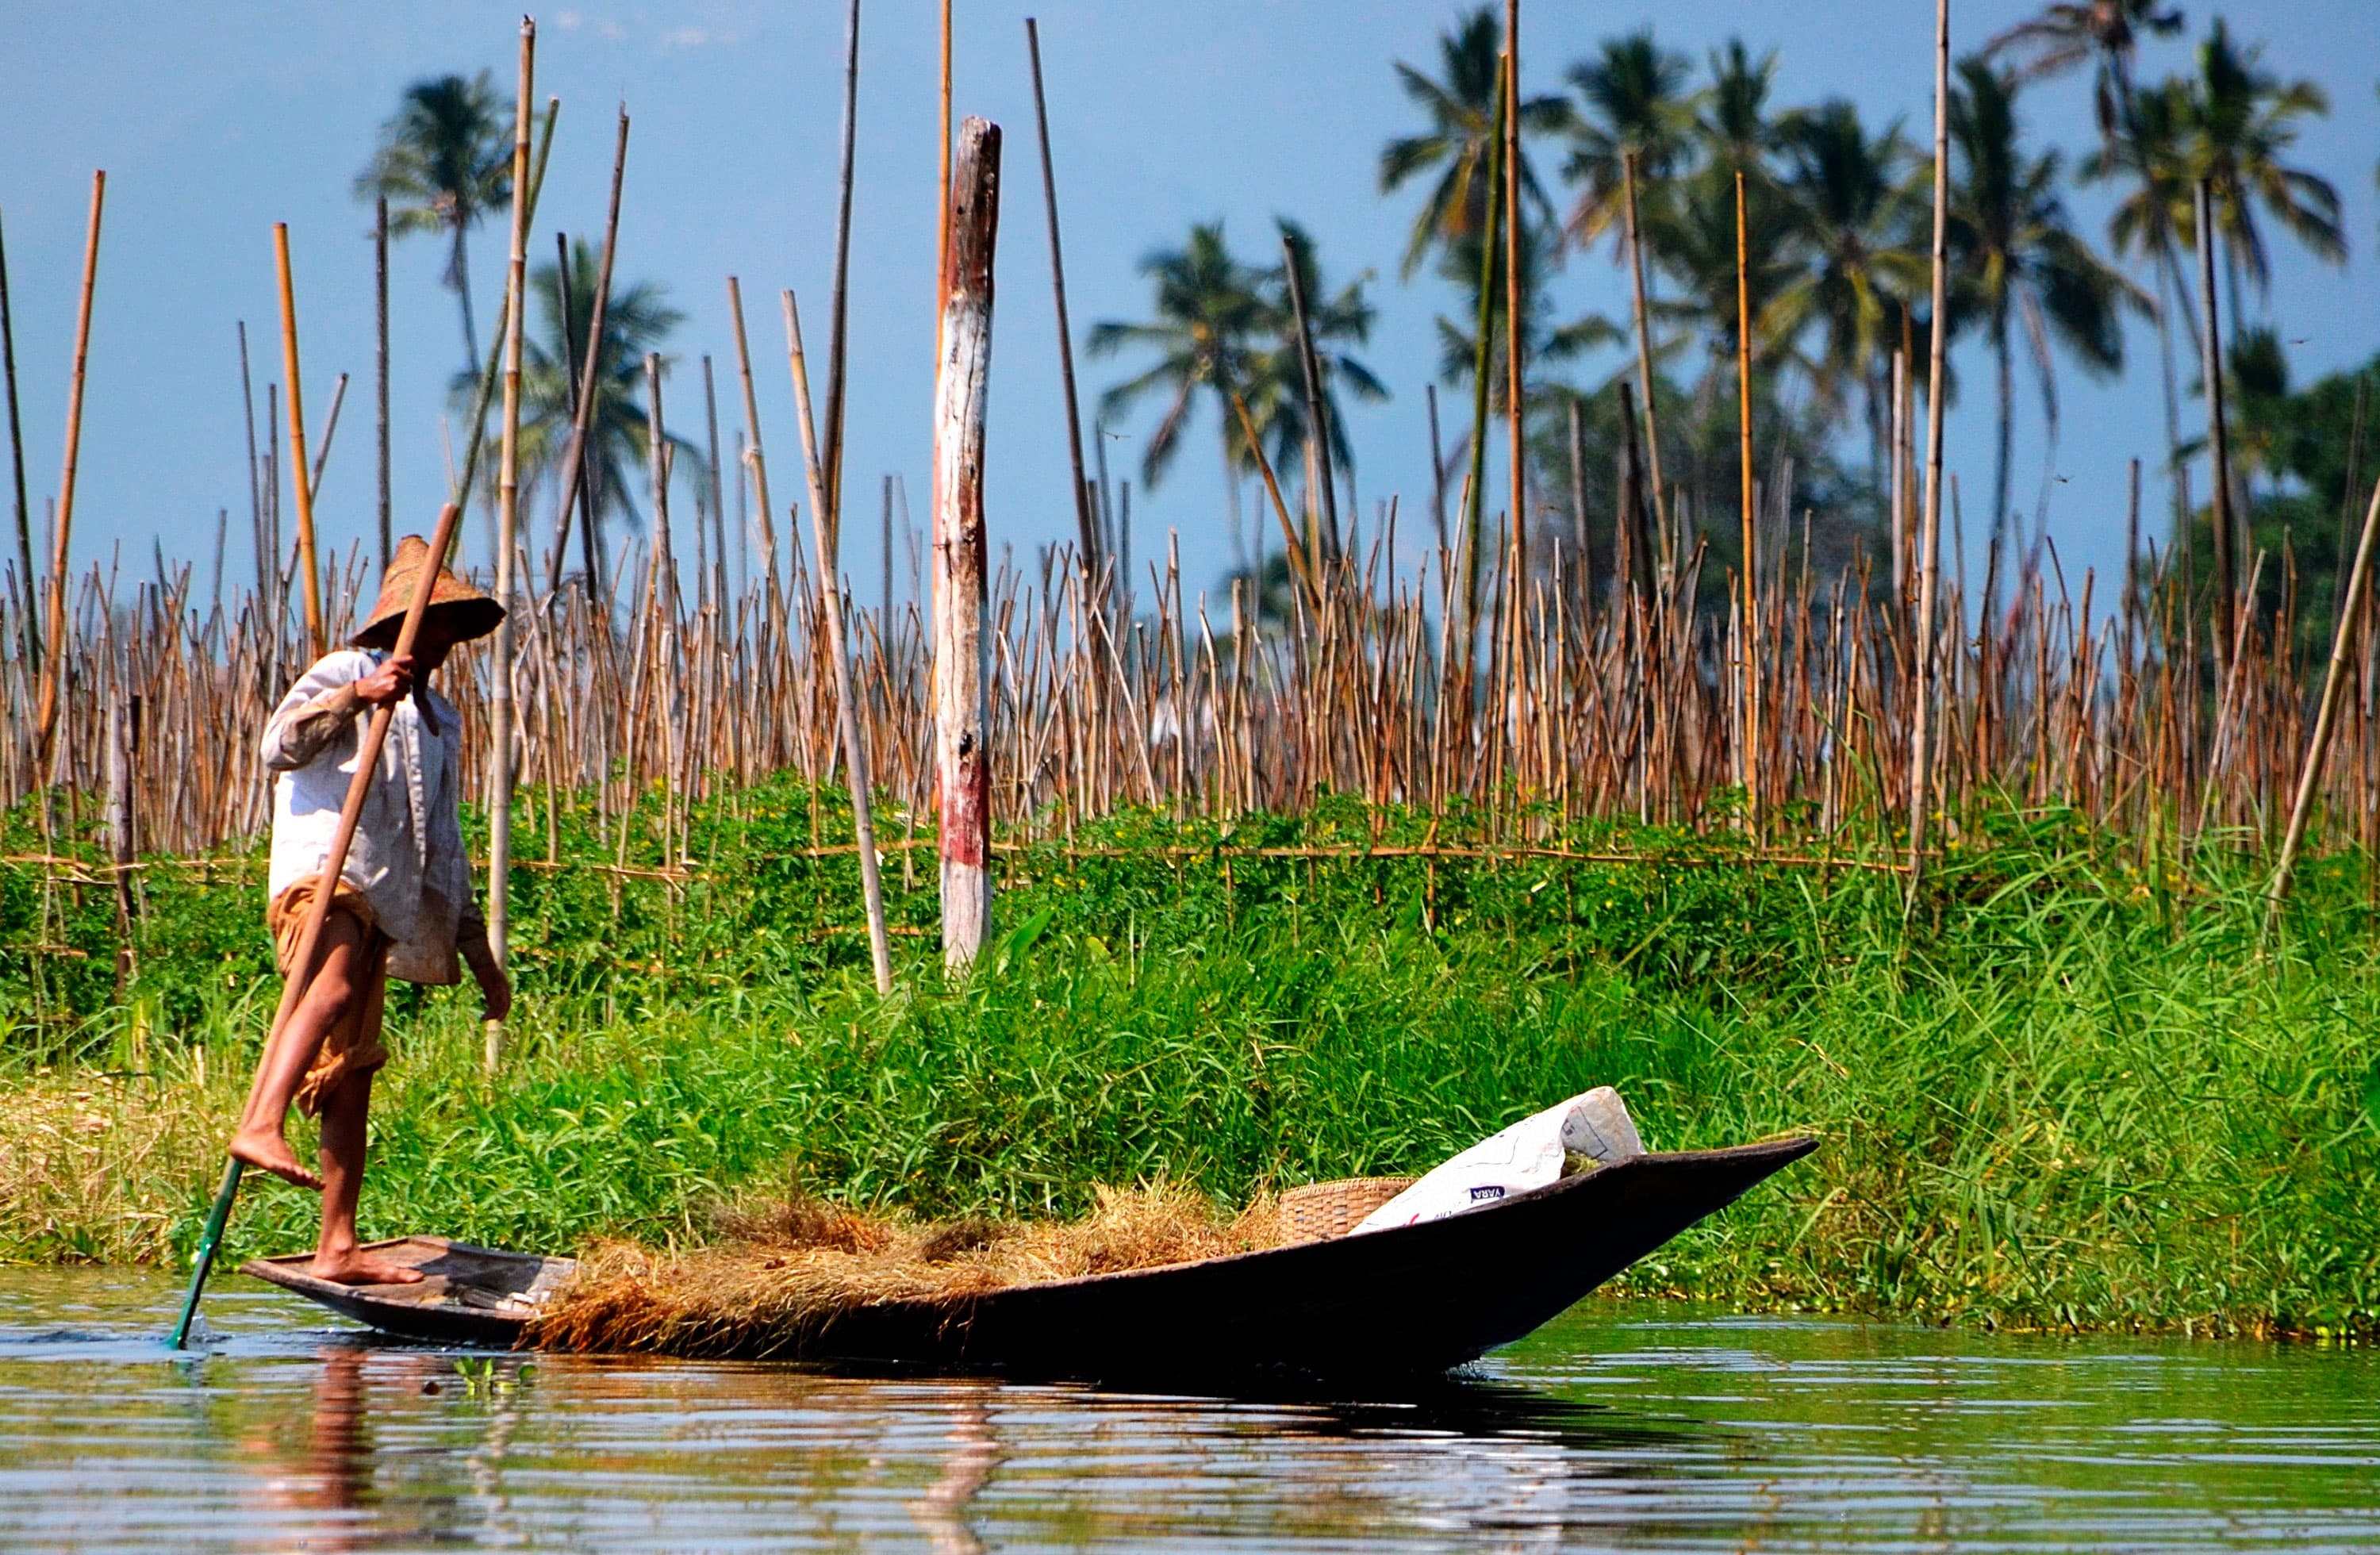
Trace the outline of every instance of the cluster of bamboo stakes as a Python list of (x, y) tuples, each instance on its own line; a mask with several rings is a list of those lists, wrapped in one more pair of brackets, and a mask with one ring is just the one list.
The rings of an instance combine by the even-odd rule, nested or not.
[[(1340, 532), (1322, 438), (1318, 509), (1298, 525), (1263, 468), (1296, 576), (1288, 618), (1261, 620), (1243, 582), (1214, 597), (1187, 587), (1174, 545), (1138, 578), (1121, 570), (1081, 465), (1038, 45), (1028, 21), (1081, 540), (984, 579), (983, 680), (935, 674), (941, 621), (913, 602), (861, 602), (834, 561), (840, 504), (842, 286), (835, 288), (823, 438), (811, 428), (791, 295), (785, 300), (816, 547), (804, 556), (800, 504), (784, 509), (793, 543), (778, 547), (756, 421), (735, 482), (759, 495), (761, 568), (730, 585), (715, 427), (706, 472), (711, 543), (687, 577), (669, 540), (667, 456), (656, 444), (654, 528), (601, 585), (562, 576), (587, 408), (577, 404), (552, 552), (535, 559), (519, 531), (512, 428), (527, 232), (554, 117), (532, 153), (527, 24), (514, 148), (516, 207), (503, 351), (507, 405), (491, 584), (513, 607), (497, 656), (458, 655), (446, 686), (466, 710), (468, 796), (512, 792), (498, 826), (558, 856), (560, 807), (589, 799), (616, 867), (685, 867), (694, 805), (790, 771), (819, 795), (861, 772), (911, 841), (950, 796), (954, 681), (982, 712), (990, 819), (1016, 841), (1059, 834), (1123, 807), (1208, 818), (1301, 810), (1333, 793), (1454, 820), (1465, 843), (1520, 846), (1585, 818), (1744, 830), (1779, 856), (1852, 852), (1915, 876), (1933, 824), (1960, 840), (1987, 810), (2060, 806), (2101, 826), (2187, 847), (2211, 833), (2254, 847), (2380, 847), (2380, 664), (2364, 542), (2313, 717), (2290, 582), (2277, 616), (2197, 609), (2190, 568), (2129, 559), (2114, 601), (2089, 573), (2071, 589), (2052, 546), (1992, 560), (1979, 598), (1940, 568), (1942, 236), (1937, 228), (1922, 504), (1909, 341), (1897, 362), (1891, 556), (1824, 574), (1812, 565), (1806, 511), (1796, 547), (1789, 464), (1764, 496), (1752, 480), (1749, 316), (1740, 340), (1745, 567), (1725, 581), (1723, 613), (1698, 606), (1709, 554), (1664, 500), (1640, 276), (1637, 377), (1645, 458), (1625, 383), (1616, 548), (1597, 556), (1529, 489), (1521, 355), (1505, 359), (1514, 523), (1485, 521), (1489, 324), (1499, 216), (1517, 197), (1509, 112), (1491, 163), (1465, 520), (1451, 547), (1401, 543), (1392, 503), (1366, 547)], [(222, 526), (208, 589), (158, 552), (151, 576), (93, 566), (69, 591), (63, 565), (76, 444), (72, 431), (51, 574), (32, 579), (27, 542), (0, 598), (0, 806), (38, 794), (46, 832), (104, 826), (115, 856), (204, 854), (259, 834), (271, 812), (253, 743), (285, 685), (354, 620), (372, 578), (361, 553), (320, 563), (309, 519), (338, 402), (310, 474), (300, 419), (285, 236), (277, 234), (298, 539), (280, 542), (276, 497), (257, 499), (258, 584), (225, 591)], [(997, 211), (966, 189), (996, 190), (998, 128), (969, 120), (953, 181), (945, 18), (941, 368), (954, 398), (938, 407), (935, 600), (950, 592), (942, 526), (980, 494), (980, 360), (989, 352), (989, 256)], [(607, 296), (628, 123), (622, 110), (598, 300)], [(1937, 11), (1937, 208), (1947, 101), (1948, 11)], [(847, 206), (859, 15), (851, 6), (843, 194)], [(1518, 0), (1508, 0), (1501, 100), (1517, 93)], [(280, 489), (271, 393), (260, 484)], [(735, 279), (729, 279), (747, 417), (751, 371)], [(848, 846), (813, 798), (813, 847)], [(984, 272), (980, 297), (953, 286), (962, 251)], [(1309, 343), (1306, 389), (1318, 428), (1324, 414)], [(1573, 411), (1571, 496), (1585, 507)], [(99, 237), (95, 182), (83, 314)], [(661, 413), (658, 358), (647, 359), (653, 416)]]
[[(1070, 548), (996, 568), (989, 610), (991, 805), (1005, 835), (1044, 838), (1127, 806), (1198, 818), (1302, 810), (1328, 793), (1462, 818), (1462, 834), (1518, 842), (1586, 817), (1703, 828), (1745, 824), (1743, 793), (1757, 786), (1763, 840), (1785, 847), (1877, 839), (1907, 825), (1918, 637), (1912, 610), (1863, 567), (1822, 576), (1790, 534), (1768, 537), (1755, 598), (1772, 632), (1746, 673), (1741, 609), (1696, 611), (1700, 550), (1647, 590), (1556, 548), (1516, 596), (1499, 568), (1476, 654), (1449, 637), (1463, 561), (1441, 551), (1401, 573), (1398, 535), (1386, 531), (1327, 565), (1285, 620), (1256, 621), (1243, 584), (1217, 597), (1190, 590), (1172, 553), (1129, 595), (1111, 575), (1087, 581)], [(1934, 810), (1953, 832), (1993, 806), (2065, 807), (2111, 830), (2277, 841), (2306, 748), (2309, 678), (2290, 614), (2242, 622), (2221, 673), (2175, 579), (2145, 565), (2106, 602), (2089, 573), (2070, 591), (2051, 549), (1984, 615), (1949, 578), (1934, 632), (1939, 679)], [(690, 805), (790, 771), (822, 790), (843, 780), (834, 681), (815, 575), (795, 544), (783, 575), (722, 592), (715, 566), (685, 592), (652, 585), (650, 554), (638, 545), (604, 599), (576, 586), (516, 602), (515, 757), (525, 856), (556, 847), (555, 804), (591, 800), (619, 862), (682, 864)], [(271, 813), (254, 744), (271, 709), (310, 656), (298, 600), (196, 592), (192, 565), (162, 564), (153, 577), (94, 568), (79, 580), (63, 646), (59, 726), (47, 771), (36, 769), (36, 678), (20, 650), (24, 591), (12, 568), (0, 633), (0, 803), (55, 787), (65, 825), (102, 823), (106, 794), (129, 787), (140, 851), (194, 856), (260, 833)], [(897, 825), (930, 825), (936, 772), (929, 625), (916, 604), (866, 605), (842, 589), (862, 739)], [(2312, 837), (2317, 845), (2370, 847), (2380, 792), (2380, 636), (2366, 599)], [(492, 689), (484, 653), (462, 653), (446, 671), (446, 689), (465, 710), (467, 790), (482, 798)], [(331, 569), (322, 605), (334, 641), (370, 598), (373, 567), (357, 552)], [(130, 727), (129, 765), (110, 783), (111, 728)]]

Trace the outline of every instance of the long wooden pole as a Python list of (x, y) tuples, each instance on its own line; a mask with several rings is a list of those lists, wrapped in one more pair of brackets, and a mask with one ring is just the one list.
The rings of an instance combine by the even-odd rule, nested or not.
[[(499, 318), (497, 337), (492, 341), (475, 392), (463, 460), (450, 468), (453, 498), (459, 503), (468, 500), (475, 481), (485, 443), (485, 425), (501, 384), (504, 339), (503, 320)], [(558, 118), (559, 98), (550, 98), (533, 164), (526, 213), (532, 224)]]
[(837, 541), (831, 516), (834, 510), (825, 487), (825, 466), (814, 422), (806, 358), (794, 294), (788, 290), (782, 297), (797, 427), (802, 445), (813, 515), (812, 528), (820, 611), (835, 685), (838, 723), (854, 816), (855, 840), (861, 874), (874, 979), (880, 997), (892, 991), (892, 973), (880, 875), (873, 826), (869, 758), (858, 720), (845, 642)]
[(374, 230), (377, 420), (377, 534), (380, 561), (384, 573), (391, 558), (393, 539), (388, 279), (387, 262), (388, 242), (387, 201), (384, 195), (376, 200)]
[[(940, 0), (939, 132), (937, 204), (936, 319), (937, 324), (936, 357), (938, 370), (944, 341), (941, 332), (947, 294), (941, 290), (947, 272), (950, 242), (950, 195), (952, 176), (953, 75), (953, 0)], [(1038, 49), (1036, 53), (1037, 106), (1038, 102)]]
[[(531, 113), (536, 29), (533, 19), (524, 15), (520, 28), (512, 176), (513, 193), (506, 298), (495, 576), (497, 598), (506, 610), (494, 633), (494, 664), (491, 679), (491, 727), (489, 784), (490, 859), (486, 917), (491, 954), (500, 967), (507, 961), (514, 719), (513, 676), (515, 650), (511, 614), (515, 591), (514, 563), (518, 516), (518, 453), (521, 372), (524, 348)], [(504, 1037), (501, 1021), (485, 1022), (484, 1066), (492, 1074), (501, 1061)]]
[[(1026, 20), (1051, 262), (1054, 303), (1069, 452), (1083, 567), (1087, 582), (1098, 577), (1102, 549), (1087, 481), (1058, 216), (1037, 21), (1029, 16)], [(948, 188), (949, 104), (948, 83), (948, 4), (945, 0), (945, 94), (943, 102), (944, 188)], [(941, 252), (942, 273), (947, 270), (949, 200), (942, 200)]]
[[(555, 230), (557, 259), (555, 273), (556, 312), (564, 356), (563, 369), (567, 407), (575, 432), (582, 402), (579, 385), (583, 346), (574, 331), (577, 292), (571, 248), (565, 232)], [(581, 529), (582, 553), (586, 559), (583, 582), (591, 596), (597, 586), (591, 532), (595, 514), (589, 483), (586, 480), (582, 458), (567, 460), (572, 469), (565, 471), (564, 487), (576, 486), (580, 520), (588, 527)], [(557, 545), (548, 557), (547, 584), (549, 600), (558, 591), (566, 558), (569, 522), (565, 510), (557, 513)]]
[(1627, 236), (1632, 272), (1639, 382), (1638, 385), (1648, 469), (1645, 478), (1649, 481), (1663, 571), (1670, 569), (1670, 531), (1658, 438), (1653, 359), (1645, 273), (1642, 249), (1637, 183), (1637, 152), (1633, 149), (1623, 152), (1622, 165)]
[(943, 340), (935, 402), (935, 691), (942, 933), (946, 971), (962, 974), (974, 963), (989, 930), (990, 914), (989, 713), (983, 616), (988, 577), (983, 503), (985, 422), (990, 355), (1002, 136), (998, 126), (971, 115), (960, 127), (951, 199), (951, 243), (944, 280)]
[(304, 420), (293, 280), (286, 223), (275, 223), (273, 228), (273, 244), (280, 298), (285, 384), (283, 396), (287, 414), (291, 468), (296, 492), (298, 552), (303, 581), (302, 595), (307, 634), (312, 654), (318, 658), (329, 650), (322, 615), (313, 511)]
[(1521, 281), (1524, 221), (1520, 200), (1519, 81), (1519, 0), (1506, 0), (1505, 110), (1503, 117), (1505, 238), (1504, 247), (1510, 500), (1506, 670), (1514, 697), (1525, 703), (1523, 648), (1529, 591), (1528, 512), (1526, 503), (1524, 352), (1525, 299)]
[(1742, 604), (1742, 771), (1748, 811), (1755, 831), (1758, 829), (1761, 799), (1758, 771), (1760, 747), (1759, 669), (1761, 647), (1757, 581), (1757, 539), (1755, 518), (1747, 237), (1744, 176), (1739, 166), (1733, 181), (1736, 247), (1735, 274), (1738, 308), (1737, 361), (1739, 397), (1739, 436)]
[(2353, 647), (2356, 625), (2368, 589), (2375, 541), (2380, 532), (2380, 484), (2375, 484), (2349, 578), (2344, 605), (2335, 615), (2334, 638), (2316, 718), (2300, 776), (2279, 858), (2268, 889), (2265, 934), (2268, 942), (2277, 927), (2336, 728), (2337, 711), (2341, 694), (2349, 679), (2348, 660)]
[(1485, 471), (1485, 441), (1489, 420), (1488, 408), (1499, 212), (1501, 199), (1502, 119), (1508, 105), (1509, 75), (1500, 55), (1494, 118), (1481, 237), (1481, 259), (1474, 364), (1474, 411), (1463, 540), (1465, 553), (1463, 655), (1467, 665), (1477, 624), (1479, 564), (1484, 534)]
[[(555, 518), (555, 538), (548, 566), (549, 589), (557, 589), (565, 558), (575, 495), (580, 491), (587, 463), (587, 439), (599, 383), (601, 351), (616, 242), (629, 130), (629, 116), (624, 103), (619, 107), (613, 164), (604, 237), (590, 308), (590, 321), (574, 409), (571, 436), (564, 464), (561, 497)], [(600, 583), (590, 574), (586, 580), (590, 600)], [(588, 504), (588, 523), (595, 522), (595, 508)]]
[(41, 648), (37, 612), (31, 608), (37, 589), (24, 463), (19, 400), (13, 344), (13, 324), (6, 277), (5, 238), (0, 237), (0, 380), (5, 380), (14, 499), (13, 508), (22, 589), (27, 607), (21, 620), (25, 662), (29, 672), (38, 674), (41, 665)]
[(47, 643), (41, 700), (37, 717), (37, 752), (44, 759), (38, 770), (44, 771), (58, 707), (67, 612), (67, 580), (89, 342), (102, 224), (105, 173), (94, 171), (68, 397), (63, 468), (52, 545), (51, 568), (48, 583)]
[(759, 505), (765, 591), (771, 628), (782, 640), (783, 626), (781, 598), (777, 585), (778, 570), (776, 537), (771, 515), (763, 447), (737, 276), (729, 275), (726, 282), (749, 443), (744, 456), (751, 469), (756, 498)]
[(1310, 562), (1316, 565), (1339, 553), (1340, 539), (1330, 454), (1330, 432), (1318, 353), (1314, 345), (1309, 313), (1303, 288), (1298, 254), (1290, 232), (1284, 227), (1281, 237), (1285, 280), (1292, 307), (1307, 418), (1307, 437), (1314, 455), (1313, 468), (1318, 497), (1319, 545), (1310, 545)]
[[(261, 1083), (296, 1009), (317, 971), (323, 931), (395, 711), (394, 702), (376, 706), (361, 740), (339, 820), (314, 889), (249, 1097), (248, 1107), (255, 1106)], [(227, 1157), (225, 1172), (195, 1253), (191, 1281), (169, 1344), (176, 1350), (184, 1348), (243, 1173), (242, 1162)], [(395, 658), (410, 654), (460, 520), (460, 506), (449, 501), (443, 510), (394, 649)]]
[(1907, 911), (1913, 912), (1922, 882), (1927, 806), (1931, 800), (1931, 702), (1936, 669), (1936, 624), (1944, 431), (1944, 379), (1947, 346), (1947, 250), (1949, 46), (1949, 0), (1937, 0), (1936, 114), (1934, 154), (1926, 476), (1918, 565), (1917, 667), (1909, 784), (1909, 844)]
[(2210, 182), (2203, 176), (2195, 181), (2193, 194), (2200, 288), (2202, 371), (2207, 409), (2212, 492), (2210, 510), (2215, 575), (2215, 637), (2219, 674), (2225, 674), (2236, 629), (2238, 560), (2235, 549), (2224, 384), (2214, 264), (2214, 212)]
[[(838, 521), (845, 396), (847, 286), (855, 159), (861, 0), (849, 0), (835, 254), (830, 306), (827, 385), (823, 443), (824, 492)], [(814, 522), (826, 519), (826, 510), (814, 510)]]

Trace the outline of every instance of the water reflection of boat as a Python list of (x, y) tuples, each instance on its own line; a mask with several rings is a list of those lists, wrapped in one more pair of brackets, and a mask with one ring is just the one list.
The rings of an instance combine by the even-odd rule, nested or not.
[[(1718, 1150), (1647, 1154), (1434, 1222), (1160, 1268), (1015, 1287), (951, 1301), (892, 1301), (855, 1308), (824, 1323), (781, 1357), (871, 1368), (994, 1369), (1034, 1375), (1092, 1377), (1191, 1375), (1274, 1369), (1338, 1373), (1443, 1371), (1527, 1334), (1606, 1281), (1816, 1146), (1800, 1136)], [(342, 1287), (306, 1276), (303, 1256), (252, 1261), (244, 1270), (388, 1332), (422, 1339), (509, 1346), (520, 1343), (541, 1298), (576, 1272), (572, 1260), (508, 1254), (422, 1236), (376, 1245), (380, 1253), (418, 1265), (431, 1279), (413, 1286)]]

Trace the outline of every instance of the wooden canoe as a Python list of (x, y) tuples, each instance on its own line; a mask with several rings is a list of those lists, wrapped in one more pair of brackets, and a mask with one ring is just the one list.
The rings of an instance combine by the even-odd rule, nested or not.
[(251, 1260), (240, 1271), (286, 1289), (382, 1331), (408, 1338), (465, 1345), (514, 1347), (541, 1301), (577, 1274), (576, 1260), (518, 1254), (470, 1245), (437, 1236), (420, 1235), (369, 1244), (364, 1250), (420, 1271), (426, 1277), (420, 1283), (353, 1286), (322, 1280), (307, 1272), (310, 1252)]
[[(1526, 1335), (1630, 1265), (1816, 1147), (1815, 1138), (1794, 1137), (1722, 1149), (1648, 1154), (1427, 1224), (1147, 1270), (1021, 1286), (948, 1302), (895, 1301), (854, 1309), (769, 1356), (863, 1369), (965, 1370), (1087, 1379), (1182, 1378), (1282, 1371), (1338, 1374), (1444, 1371)], [(303, 1274), (304, 1256), (253, 1261), (243, 1270), (370, 1325), (406, 1337), (501, 1346), (518, 1344), (540, 1298), (576, 1272), (572, 1260), (492, 1252), (429, 1236), (376, 1245), (374, 1250), (417, 1263), (432, 1280), (412, 1286), (340, 1287)]]

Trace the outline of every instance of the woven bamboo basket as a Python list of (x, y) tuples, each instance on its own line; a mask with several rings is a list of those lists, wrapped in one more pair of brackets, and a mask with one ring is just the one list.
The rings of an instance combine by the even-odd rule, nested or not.
[(1279, 1209), (1281, 1239), (1285, 1244), (1323, 1240), (1346, 1234), (1366, 1217), (1418, 1180), (1413, 1177), (1375, 1177), (1339, 1180), (1293, 1188), (1280, 1195)]

